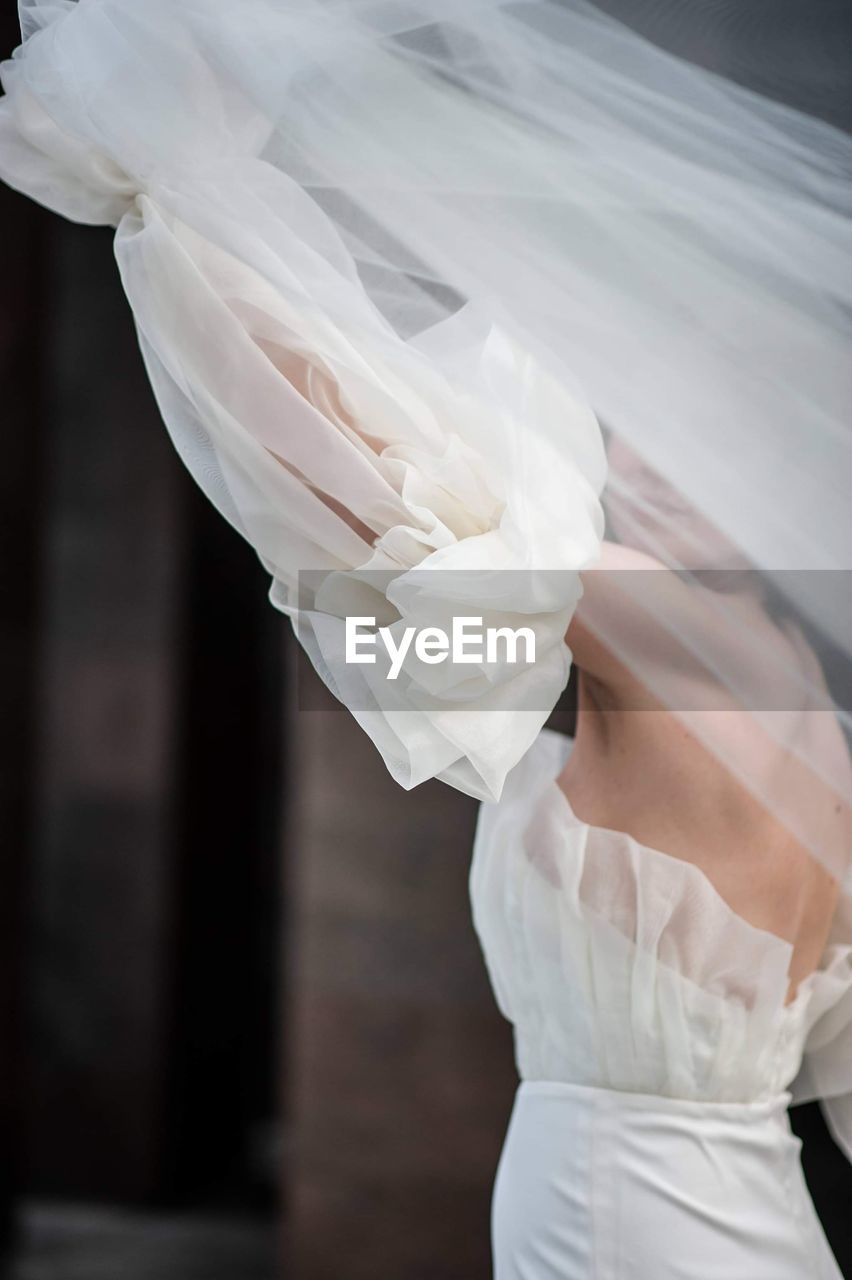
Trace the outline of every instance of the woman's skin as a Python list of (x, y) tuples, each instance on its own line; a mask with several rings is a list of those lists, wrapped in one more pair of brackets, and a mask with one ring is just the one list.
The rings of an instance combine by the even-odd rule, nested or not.
[[(794, 745), (807, 744), (806, 758), (830, 761), (834, 770), (850, 768), (845, 741), (832, 711), (797, 707), (794, 698), (779, 696), (777, 671), (806, 670), (811, 687), (822, 680), (817, 662), (801, 633), (771, 619), (749, 573), (729, 575), (721, 626), (718, 593), (688, 584), (645, 551), (606, 542), (599, 565), (584, 575), (584, 595), (566, 637), (579, 673), (579, 702), (575, 746), (558, 782), (579, 819), (592, 825), (626, 832), (642, 844), (696, 864), (733, 909), (746, 920), (789, 941), (793, 947), (788, 998), (792, 998), (800, 981), (819, 965), (828, 937), (852, 830), (847, 809), (836, 792), (777, 743), (780, 729)], [(772, 734), (765, 732), (759, 716), (737, 705), (726, 688), (674, 641), (671, 634), (689, 628), (716, 629), (715, 650), (730, 668), (735, 661), (755, 692), (753, 708), (771, 706)], [(756, 781), (777, 808), (779, 798), (814, 825), (812, 833), (835, 875), (753, 793)], [(652, 529), (647, 507), (641, 523), (633, 511), (629, 529), (635, 544), (640, 526), (659, 547), (661, 528)], [(630, 666), (620, 661), (614, 649), (618, 637), (629, 637)], [(723, 760), (740, 764), (751, 782), (747, 789)], [(636, 481), (635, 454), (627, 460)], [(657, 494), (662, 482), (652, 477)]]
[[(851, 845), (852, 825), (833, 793), (793, 764), (776, 745), (776, 736), (760, 735), (753, 716), (732, 705), (727, 691), (697, 667), (671, 638), (671, 630), (697, 629), (705, 646), (711, 634), (724, 670), (752, 658), (739, 652), (743, 633), (756, 640), (757, 662), (745, 674), (759, 704), (787, 706), (792, 700), (779, 693), (767, 653), (776, 652), (781, 670), (804, 661), (812, 671), (816, 661), (801, 637), (792, 637), (771, 621), (747, 574), (728, 574), (735, 585), (739, 575), (747, 589), (726, 593), (732, 622), (723, 626), (707, 595), (666, 570), (654, 552), (663, 542), (668, 560), (687, 564), (697, 545), (716, 565), (738, 565), (729, 545), (627, 446), (615, 439), (608, 448), (611, 477), (631, 494), (643, 493), (647, 501), (610, 519), (624, 545), (605, 543), (598, 569), (584, 574), (584, 596), (566, 637), (579, 673), (579, 708), (575, 747), (559, 781), (577, 815), (589, 824), (625, 831), (641, 843), (700, 866), (721, 895), (744, 919), (793, 943), (790, 992), (820, 962), (838, 895), (837, 882), (718, 758), (739, 759), (751, 779), (758, 778), (773, 797), (781, 790), (802, 813), (830, 814), (831, 831), (820, 831), (820, 850), (837, 848), (838, 873)], [(329, 372), (276, 346), (268, 354), (299, 392), (330, 417), (356, 430)], [(782, 711), (797, 742), (807, 735), (807, 755), (848, 759), (833, 713), (820, 711), (806, 716)], [(629, 637), (629, 669), (601, 637)], [(373, 536), (328, 496), (325, 500), (369, 541)], [(638, 594), (623, 590), (624, 575), (640, 571)], [(694, 729), (704, 724), (717, 750), (709, 750)], [(667, 707), (692, 708), (689, 726)], [(383, 443), (358, 432), (364, 442), (380, 451)]]

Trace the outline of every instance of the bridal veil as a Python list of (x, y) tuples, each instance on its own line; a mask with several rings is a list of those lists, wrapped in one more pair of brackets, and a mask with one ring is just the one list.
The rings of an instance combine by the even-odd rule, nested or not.
[[(497, 797), (506, 774), (530, 746), (567, 680), (571, 657), (562, 639), (606, 529), (634, 557), (617, 562), (596, 627), (659, 704), (682, 718), (842, 885), (828, 960), (838, 984), (810, 1038), (797, 1096), (832, 1096), (835, 1131), (852, 1142), (852, 899), (849, 734), (852, 705), (852, 360), (852, 139), (837, 126), (674, 57), (585, 0), (22, 0), (22, 45), (2, 68), (0, 176), (69, 219), (116, 227), (115, 252), (157, 401), (180, 456), (223, 515), (252, 543), (271, 577), (271, 601), (289, 615), (320, 674), (366, 729), (403, 786), (438, 776), (479, 797)], [(373, 616), (390, 628), (450, 616), (466, 605), (496, 624), (532, 628), (538, 661), (525, 671), (496, 663), (416, 671), (391, 688), (381, 667), (351, 667), (341, 659), (345, 616)], [(768, 631), (743, 625), (743, 594), (766, 610)], [(733, 714), (742, 718), (741, 750), (719, 728)]]

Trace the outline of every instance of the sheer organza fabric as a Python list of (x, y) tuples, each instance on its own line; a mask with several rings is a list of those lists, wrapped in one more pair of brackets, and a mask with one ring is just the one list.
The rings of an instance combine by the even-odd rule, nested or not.
[[(566, 372), (556, 378), (484, 311), (470, 304), (405, 342), (371, 301), (331, 220), (268, 156), (275, 123), (238, 82), (241, 42), (231, 46), (236, 10), (232, 4), (136, 4), (86, 1), (25, 8), (32, 34), (21, 57), (3, 67), (7, 96), (0, 109), (0, 168), (6, 179), (70, 218), (116, 224), (116, 255), (154, 390), (177, 449), (202, 488), (253, 546), (272, 575), (272, 602), (299, 620), (299, 637), (320, 672), (375, 740), (394, 776), (407, 787), (436, 775), (478, 796), (498, 795), (506, 771), (525, 751), (567, 681), (571, 660), (563, 639), (581, 588), (577, 570), (595, 560), (604, 521), (598, 498), (606, 470), (599, 427)], [(346, 612), (411, 626), (424, 593), (422, 572), (435, 571), (444, 591), (475, 593), (469, 579), (488, 580), (489, 622), (536, 628), (536, 666), (469, 674), (462, 688), (390, 686), (381, 667), (347, 666), (342, 659)], [(262, 77), (268, 45), (262, 23), (298, 22), (298, 6), (256, 7), (244, 73)], [(328, 577), (306, 597), (299, 574), (323, 570)], [(268, 32), (280, 50), (288, 26)], [(533, 580), (532, 570), (564, 571)], [(253, 15), (240, 7), (239, 30)], [(374, 582), (387, 574), (382, 598)]]
[[(67, 218), (116, 226), (116, 256), (157, 400), (181, 458), (225, 517), (253, 544), (272, 578), (271, 601), (298, 621), (298, 635), (322, 676), (364, 726), (403, 786), (437, 776), (481, 798), (497, 798), (565, 684), (571, 659), (563, 638), (580, 596), (580, 572), (597, 562), (604, 528), (600, 492), (622, 545), (655, 571), (613, 578), (595, 626), (662, 708), (677, 714), (843, 885), (831, 946), (852, 944), (848, 823), (852, 778), (846, 741), (852, 665), (852, 538), (849, 332), (852, 327), (852, 141), (837, 129), (668, 56), (582, 0), (429, 0), (23, 0), (24, 45), (2, 69), (0, 176)], [(397, 628), (435, 613), (424, 573), (439, 583), (439, 612), (470, 602), (497, 624), (530, 624), (538, 639), (535, 668), (486, 667), (389, 688), (381, 667), (347, 667), (340, 659), (345, 614), (376, 615)], [(786, 1063), (770, 1013), (789, 944), (755, 939), (685, 871), (678, 871), (679, 920), (699, 902), (724, 937), (734, 932), (761, 976), (721, 1028), (745, 1056), (764, 1032)], [(852, 1090), (852, 1010), (842, 961), (814, 980), (795, 1017), (812, 1018), (802, 1088), (815, 1095)], [(784, 626), (744, 624), (727, 591), (705, 590), (701, 570), (755, 576), (754, 598), (779, 600)], [(720, 975), (689, 968), (714, 956), (677, 952), (683, 971), (666, 996), (673, 1027), (688, 1025), (684, 989), (711, 1020)], [(658, 862), (623, 846), (614, 886), (629, 884), (641, 864), (652, 895)], [(696, 1053), (713, 1055), (695, 1013)], [(319, 570), (321, 584), (304, 587), (303, 570)], [(610, 436), (608, 476), (599, 420)]]
[[(801, 715), (826, 713), (848, 728), (852, 685), (852, 593), (845, 587), (852, 542), (849, 333), (852, 326), (851, 139), (834, 127), (669, 56), (584, 0), (475, 0), (467, 5), (409, 0), (149, 0), (22, 0), (23, 49), (4, 69), (1, 164), (6, 179), (71, 218), (118, 225), (117, 252), (158, 396), (179, 449), (209, 493), (283, 580), (280, 529), (299, 568), (365, 565), (377, 536), (388, 544), (372, 563), (419, 562), (439, 550), (437, 565), (566, 569), (562, 600), (546, 602), (542, 640), (554, 689), (566, 672), (554, 635), (575, 604), (570, 572), (589, 563), (600, 529), (592, 491), (602, 486), (602, 463), (584, 403), (666, 486), (625, 465), (611, 467), (605, 498), (623, 540), (686, 579), (700, 566), (767, 575), (787, 617), (803, 627), (816, 658), (816, 675), (789, 649), (766, 661), (761, 640), (731, 617), (723, 593), (693, 618), (652, 613), (673, 659), (661, 665), (631, 647), (621, 608), (600, 618), (601, 634), (731, 770), (841, 879), (848, 874), (848, 851), (818, 818), (837, 798), (848, 811), (852, 795), (848, 752), (800, 733)], [(201, 334), (214, 327), (218, 368), (236, 367), (234, 392), (216, 412), (239, 422), (249, 393), (296, 414), (318, 409), (288, 441), (252, 425), (253, 459), (228, 460), (240, 432), (213, 426)], [(403, 479), (424, 461), (375, 453), (423, 446), (443, 467), (428, 466), (432, 499), (446, 472), (457, 503), (449, 523), (411, 515), (418, 494), (399, 500)], [(686, 664), (713, 704), (752, 720), (760, 745), (733, 759), (724, 736), (669, 681)], [(533, 449), (546, 513), (562, 515), (557, 550), (503, 489), (526, 483), (512, 451)], [(433, 764), (410, 761), (420, 716), (409, 724), (398, 717), (383, 748), (401, 780), (412, 784), (465, 753), (448, 744)], [(493, 795), (499, 769), (461, 766), (461, 785)], [(651, 613), (644, 581), (625, 593), (629, 613)], [(325, 661), (307, 610), (305, 636), (327, 678), (338, 654)], [(796, 786), (765, 763), (780, 752), (800, 771)], [(510, 679), (501, 696), (517, 711), (531, 702)], [(374, 735), (388, 735), (389, 719), (370, 706)], [(461, 418), (477, 465), (455, 444)], [(452, 521), (473, 500), (475, 526)], [(290, 609), (292, 584), (273, 596)], [(161, 334), (176, 307), (183, 324)], [(490, 477), (471, 493), (471, 472)]]
[[(789, 1090), (795, 1102), (830, 1092), (818, 1085), (833, 1034), (849, 1021), (852, 996), (852, 945), (831, 942), (820, 966), (800, 985), (792, 1002), (786, 1002), (791, 947), (785, 941), (748, 923), (730, 908), (698, 866), (639, 844), (626, 834), (590, 826), (579, 819), (556, 781), (568, 757), (572, 740), (545, 730), (509, 777), (500, 802), (482, 806), (470, 877), (474, 918), (500, 1009), (513, 1024), (519, 1074), (524, 1081), (552, 1081), (684, 1100), (742, 1103), (768, 1102)], [(824, 1104), (834, 1133), (852, 1159), (852, 1138), (845, 1102)], [(832, 1051), (842, 1061), (849, 1048), (834, 1041)]]

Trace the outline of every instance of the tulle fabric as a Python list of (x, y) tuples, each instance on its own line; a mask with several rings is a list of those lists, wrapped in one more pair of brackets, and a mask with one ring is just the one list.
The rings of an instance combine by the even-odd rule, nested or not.
[[(819, 968), (800, 983), (793, 1001), (786, 1002), (791, 947), (786, 941), (747, 922), (728, 906), (698, 866), (639, 844), (624, 833), (591, 827), (577, 818), (556, 780), (571, 750), (571, 740), (546, 730), (509, 777), (500, 804), (485, 804), (480, 813), (471, 872), (472, 911), (498, 1004), (514, 1028), (518, 1072), (524, 1081), (558, 1082), (693, 1101), (743, 1103), (766, 1102), (789, 1090), (796, 1103), (833, 1092), (828, 1085), (845, 1079), (845, 1049), (832, 1035), (848, 1036), (852, 977), (852, 945), (830, 942)], [(834, 1134), (852, 1159), (852, 1135), (846, 1101), (824, 1103)]]
[[(297, 634), (320, 672), (376, 742), (395, 778), (409, 787), (435, 775), (479, 797), (499, 795), (505, 773), (527, 749), (567, 680), (571, 661), (563, 638), (581, 590), (578, 569), (595, 560), (604, 522), (598, 497), (606, 469), (598, 424), (566, 375), (557, 379), (483, 310), (470, 303), (405, 342), (371, 301), (333, 224), (291, 177), (262, 156), (273, 124), (218, 63), (234, 8), (212, 3), (139, 7), (121, 0), (77, 4), (28, 8), (33, 34), (22, 57), (3, 67), (7, 97), (0, 108), (0, 168), (7, 180), (75, 220), (116, 223), (116, 256), (158, 403), (182, 460), (226, 517), (251, 542), (272, 577), (271, 602), (298, 620)], [(387, 683), (384, 667), (347, 666), (343, 659), (345, 614), (372, 616), (398, 628), (437, 619), (460, 598), (472, 598), (487, 579), (487, 624), (532, 626), (537, 638), (535, 666), (468, 671), (465, 680)], [(296, 20), (287, 5), (259, 8), (258, 20)], [(250, 49), (266, 48), (257, 30)]]
[[(240, 0), (22, 0), (23, 48), (4, 72), (0, 165), (7, 180), (72, 218), (121, 225), (116, 247), (134, 307), (152, 314), (165, 263), (188, 285), (193, 254), (223, 252), (240, 277), (235, 322), (255, 346), (259, 281), (278, 298), (270, 361), (301, 390), (277, 392), (282, 402), (321, 396), (323, 416), (368, 410), (344, 459), (336, 432), (302, 428), (297, 438), (317, 440), (306, 485), (266, 473), (262, 484), (223, 457), (237, 432), (214, 432), (197, 361), (191, 386), (175, 348), (162, 349), (151, 321), (140, 326), (150, 370), (180, 450), (223, 510), (266, 555), (273, 525), (283, 528), (301, 568), (313, 567), (304, 508), (323, 489), (321, 565), (361, 566), (399, 511), (364, 475), (365, 452), (415, 441), (440, 455), (474, 400), (478, 459), (494, 453), (505, 485), (518, 487), (518, 471), (503, 445), (533, 432), (555, 448), (554, 471), (540, 470), (545, 509), (558, 508), (573, 549), (544, 559), (540, 537), (502, 532), (513, 553), (477, 565), (567, 569), (563, 597), (543, 626), (553, 692), (562, 679), (553, 634), (576, 602), (570, 572), (587, 564), (597, 539), (588, 496), (577, 502), (571, 472), (600, 488), (601, 464), (582, 402), (663, 479), (676, 501), (621, 466), (611, 469), (605, 503), (624, 540), (688, 581), (698, 565), (745, 569), (768, 582), (788, 618), (803, 627), (817, 666), (790, 649), (763, 663), (760, 640), (731, 617), (723, 593), (686, 625), (680, 609), (653, 618), (673, 659), (661, 667), (629, 643), (647, 591), (642, 582), (601, 619), (602, 637), (726, 764), (841, 881), (849, 877), (849, 831), (821, 819), (836, 804), (852, 809), (852, 770), (844, 743), (801, 731), (802, 716), (828, 717), (849, 730), (852, 699), (852, 593), (845, 584), (852, 547), (850, 396), (852, 140), (829, 125), (670, 56), (584, 0), (471, 0)], [(404, 781), (441, 771), (441, 760), (412, 764), (410, 739), (423, 717), (390, 725), (359, 677), (353, 694)], [(752, 721), (749, 750), (733, 755), (716, 717), (700, 715), (673, 676), (686, 666), (713, 706)], [(450, 391), (423, 383), (425, 364), (441, 375), (459, 335), (440, 326), (471, 302), (477, 318)], [(495, 381), (494, 347), (481, 359), (486, 333), (496, 324), (527, 368)], [(539, 383), (530, 362), (556, 380), (548, 414), (537, 419), (520, 387)], [(179, 336), (208, 327), (210, 290), (198, 287)], [(493, 478), (475, 506), (478, 533), (506, 499)], [(437, 550), (416, 518), (402, 558)], [(311, 621), (305, 635), (330, 683), (340, 663), (333, 646), (323, 660)], [(381, 511), (340, 517), (364, 483)], [(293, 521), (268, 513), (270, 488), (286, 487)], [(509, 679), (504, 693), (512, 710), (530, 712), (530, 699)], [(449, 485), (464, 505), (471, 467), (464, 464)], [(178, 223), (189, 229), (173, 262), (165, 251)], [(401, 398), (418, 420), (403, 427), (389, 407)], [(433, 347), (419, 358), (414, 336), (436, 328)], [(519, 742), (531, 742), (537, 716), (526, 714)], [(460, 526), (449, 537), (466, 545), (471, 531)], [(488, 671), (479, 691), (507, 677)]]
[[(571, 658), (562, 638), (580, 597), (580, 574), (599, 556), (606, 465), (598, 421), (664, 484), (624, 462), (609, 469), (604, 503), (621, 542), (665, 570), (664, 607), (642, 572), (613, 583), (599, 632), (659, 701), (691, 728), (835, 876), (844, 888), (827, 969), (776, 1026), (772, 1012), (788, 943), (754, 935), (686, 872), (678, 872), (684, 920), (697, 902), (761, 976), (732, 1002), (726, 976), (676, 949), (678, 977), (653, 964), (653, 988), (672, 1025), (696, 1031), (694, 1077), (714, 1089), (725, 1074), (702, 1028), (715, 1020), (729, 1050), (763, 1063), (782, 1026), (814, 1016), (805, 1091), (843, 1094), (852, 1087), (852, 1007), (845, 997), (844, 948), (852, 942), (850, 871), (852, 595), (845, 585), (852, 549), (850, 394), (852, 141), (837, 129), (668, 56), (583, 0), (238, 0), (23, 0), (23, 46), (1, 70), (0, 175), (68, 218), (116, 226), (116, 254), (154, 390), (177, 450), (207, 494), (255, 548), (272, 578), (271, 601), (292, 617), (318, 671), (364, 726), (403, 786), (437, 776), (481, 798), (496, 798), (565, 684)], [(382, 670), (342, 664), (343, 616), (362, 611), (398, 628), (470, 602), (495, 625), (531, 625), (538, 640), (534, 669), (497, 665), (416, 674), (391, 689)], [(726, 592), (704, 590), (700, 567), (750, 574), (780, 602), (791, 644), (771, 644), (771, 628), (744, 627)], [(661, 1072), (648, 1026), (636, 1025), (634, 1071)], [(620, 844), (615, 885), (638, 880), (639, 851)], [(621, 1010), (638, 965), (623, 960), (608, 997)], [(731, 750), (730, 716), (740, 716), (742, 750)], [(683, 936), (680, 924), (661, 929), (661, 945)], [(652, 894), (658, 863), (642, 850)]]

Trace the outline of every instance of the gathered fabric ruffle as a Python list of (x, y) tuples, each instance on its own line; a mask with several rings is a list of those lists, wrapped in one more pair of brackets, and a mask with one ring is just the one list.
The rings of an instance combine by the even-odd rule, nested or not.
[[(596, 560), (604, 527), (599, 497), (606, 472), (597, 420), (556, 360), (547, 366), (515, 340), (504, 322), (471, 303), (408, 338), (399, 334), (366, 291), (349, 249), (320, 205), (272, 157), (278, 123), (220, 61), (235, 12), (219, 0), (139, 5), (128, 0), (59, 0), (25, 7), (25, 44), (1, 70), (6, 96), (0, 102), (0, 177), (72, 220), (116, 226), (115, 253), (158, 404), (179, 454), (205, 492), (252, 545), (272, 578), (270, 600), (289, 617), (318, 672), (372, 737), (397, 781), (408, 788), (436, 776), (482, 799), (499, 797), (505, 775), (529, 747), (567, 681), (571, 659), (563, 638), (581, 592), (579, 570)], [(438, 624), (457, 613), (481, 613), (484, 627), (528, 627), (535, 633), (535, 663), (485, 662), (460, 668), (407, 665), (392, 685), (380, 649), (373, 667), (346, 663), (345, 617), (370, 616), (393, 631)], [(274, 6), (263, 17), (303, 39), (310, 36), (300, 6)]]
[[(794, 1000), (786, 1002), (792, 945), (737, 915), (698, 866), (639, 844), (624, 833), (589, 826), (577, 818), (556, 780), (567, 759), (571, 741), (546, 729), (508, 780), (501, 803), (481, 807), (471, 874), (474, 918), (500, 1008), (514, 1026), (519, 1073), (524, 1080), (555, 1081), (686, 1100), (745, 1103), (769, 1100), (789, 1090), (795, 1102), (828, 1093), (832, 1055), (843, 1087), (842, 1058), (852, 1004), (852, 947), (831, 944), (820, 967), (799, 984)], [(842, 1125), (847, 1098), (838, 1096), (827, 1103), (837, 1136), (848, 1152), (852, 1131)]]

